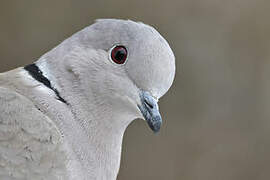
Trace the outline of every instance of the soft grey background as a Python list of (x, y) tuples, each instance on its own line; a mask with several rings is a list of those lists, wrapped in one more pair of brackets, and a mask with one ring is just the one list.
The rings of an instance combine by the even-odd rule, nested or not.
[(103, 0), (92, 1), (72, 0), (11, 0), (0, 2), (0, 71), (5, 71), (35, 61), (44, 53), (52, 48), (75, 32), (92, 23), (94, 19), (111, 17), (137, 20), (153, 25), (160, 31), (169, 42), (176, 55), (177, 71), (175, 82), (168, 94), (160, 101), (160, 108), (165, 122), (162, 131), (154, 136), (143, 121), (136, 121), (129, 127), (125, 135), (123, 149), (123, 154), (119, 180), (249, 180), (266, 180), (270, 179), (270, 69), (270, 25), (269, 21), (270, 9), (270, 1), (264, 0), (156, 0), (138, 0), (134, 1), (122, 0), (107, 1)]

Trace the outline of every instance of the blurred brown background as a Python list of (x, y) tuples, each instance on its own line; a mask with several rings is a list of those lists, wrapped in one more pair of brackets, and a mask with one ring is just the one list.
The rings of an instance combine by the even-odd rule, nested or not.
[(72, 0), (43, 1), (33, 0), (12, 0), (0, 2), (0, 71), (5, 71), (37, 60), (40, 56), (77, 31), (92, 23), (94, 19), (111, 17), (137, 20), (153, 25), (166, 37), (175, 53), (177, 61), (177, 73), (174, 85), (165, 97), (160, 100), (160, 108), (165, 121), (162, 131), (154, 136), (143, 121), (136, 121), (130, 126), (125, 135), (121, 168), (118, 180), (249, 180), (266, 180), (270, 179), (270, 56), (270, 23), (269, 19), (270, 11), (270, 1), (264, 0), (169, 0), (165, 1), (157, 0), (140, 0), (132, 1), (124, 0), (112, 1), (98, 0), (94, 1)]

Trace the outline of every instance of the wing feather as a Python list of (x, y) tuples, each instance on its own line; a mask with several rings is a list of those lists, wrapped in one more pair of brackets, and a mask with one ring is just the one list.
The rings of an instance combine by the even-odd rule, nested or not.
[(66, 156), (64, 151), (62, 138), (54, 123), (43, 113), (27, 98), (9, 89), (3, 88), (0, 87), (0, 179), (9, 180), (30, 180), (49, 179), (51, 180), (66, 179)]

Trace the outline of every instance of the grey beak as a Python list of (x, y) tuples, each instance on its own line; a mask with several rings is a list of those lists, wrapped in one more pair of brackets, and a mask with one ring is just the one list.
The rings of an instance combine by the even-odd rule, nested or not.
[(149, 126), (155, 133), (159, 131), (161, 127), (162, 123), (162, 119), (160, 114), (158, 105), (157, 100), (152, 97), (150, 93), (145, 91), (141, 91), (140, 95), (141, 99), (141, 105), (138, 105), (139, 108), (143, 116), (147, 122)]

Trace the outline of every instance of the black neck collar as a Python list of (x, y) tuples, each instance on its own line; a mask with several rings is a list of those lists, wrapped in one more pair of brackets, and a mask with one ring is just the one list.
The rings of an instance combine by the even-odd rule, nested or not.
[(61, 97), (59, 92), (56, 88), (52, 87), (50, 80), (43, 75), (43, 73), (36, 64), (31, 64), (24, 67), (24, 68), (33, 78), (41, 83), (50, 89), (53, 90), (57, 97), (57, 101), (58, 100), (66, 104), (67, 104), (67, 101)]

